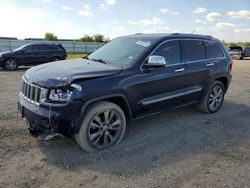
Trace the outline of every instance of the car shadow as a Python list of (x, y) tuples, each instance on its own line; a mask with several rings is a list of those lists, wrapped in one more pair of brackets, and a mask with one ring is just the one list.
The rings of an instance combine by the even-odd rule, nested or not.
[(23, 72), (27, 70), (33, 66), (21, 66), (16, 69), (17, 70), (11, 71), (5, 70), (2, 68), (1, 67), (0, 72)]
[(232, 103), (226, 100), (220, 111), (214, 114), (204, 114), (191, 107), (187, 107), (164, 113), (157, 115), (129, 124), (127, 130), (126, 135), (121, 143), (105, 151), (90, 153), (85, 152), (77, 145), (73, 139), (69, 138), (62, 138), (47, 142), (39, 142), (38, 147), (44, 153), (47, 163), (65, 170), (72, 171), (79, 171), (83, 169), (117, 175), (123, 173), (129, 176), (134, 174), (145, 173), (154, 167), (158, 167), (173, 162), (177, 162), (196, 155), (210, 153), (217, 155), (224, 155), (223, 152), (229, 147), (236, 147), (250, 141), (250, 130), (249, 121), (250, 107), (245, 105)]

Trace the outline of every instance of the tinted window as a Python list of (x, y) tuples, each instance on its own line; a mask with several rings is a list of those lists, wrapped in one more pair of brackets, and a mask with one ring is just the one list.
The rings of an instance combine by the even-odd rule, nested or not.
[(46, 49), (49, 50), (56, 50), (56, 47), (50, 45), (46, 45)]
[(204, 42), (206, 48), (207, 56), (208, 60), (210, 58), (216, 58), (223, 57), (224, 55), (218, 44), (217, 44), (214, 42), (206, 42), (208, 41)]
[(26, 46), (25, 49), (27, 51), (36, 51), (40, 50), (39, 47), (39, 45), (28, 45), (30, 46)]
[(167, 42), (162, 45), (155, 51), (153, 55), (157, 55), (165, 57), (167, 65), (168, 64), (173, 64), (180, 63), (180, 46), (179, 41), (175, 40), (177, 41), (171, 41)]
[(184, 53), (184, 61), (193, 61), (205, 59), (205, 48), (202, 41), (192, 40), (184, 40), (182, 41)]

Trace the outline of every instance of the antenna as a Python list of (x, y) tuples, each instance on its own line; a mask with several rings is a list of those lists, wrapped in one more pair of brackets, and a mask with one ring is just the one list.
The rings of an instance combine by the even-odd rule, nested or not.
[(193, 35), (196, 30), (196, 28), (194, 28), (192, 32)]

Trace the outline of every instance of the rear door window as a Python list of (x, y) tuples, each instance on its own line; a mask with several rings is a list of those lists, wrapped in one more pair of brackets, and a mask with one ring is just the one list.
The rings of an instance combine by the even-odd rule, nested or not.
[(204, 43), (206, 48), (207, 56), (208, 59), (217, 58), (224, 57), (224, 55), (221, 49), (217, 43), (210, 41), (205, 41)]
[(158, 48), (153, 54), (153, 55), (157, 55), (165, 57), (165, 58), (167, 65), (172, 64), (176, 64), (180, 63), (180, 44), (178, 40), (174, 41), (170, 41), (165, 43)]
[(206, 59), (205, 47), (204, 46), (203, 42), (198, 40), (184, 40), (182, 41), (183, 49), (183, 53), (184, 51), (183, 58), (185, 62), (192, 61), (196, 61)]

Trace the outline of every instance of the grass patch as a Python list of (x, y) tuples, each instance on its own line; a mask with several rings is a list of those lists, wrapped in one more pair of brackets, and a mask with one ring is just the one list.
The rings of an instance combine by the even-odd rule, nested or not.
[(67, 59), (72, 59), (84, 57), (88, 55), (89, 54), (67, 54)]

